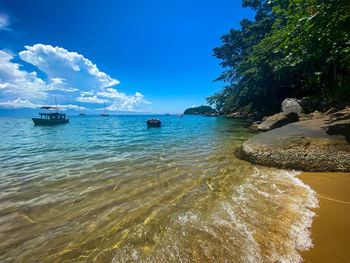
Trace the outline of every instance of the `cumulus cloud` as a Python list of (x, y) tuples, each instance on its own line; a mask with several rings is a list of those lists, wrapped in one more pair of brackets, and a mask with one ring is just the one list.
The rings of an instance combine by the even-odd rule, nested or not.
[[(65, 110), (69, 109), (78, 110), (87, 110), (87, 108), (82, 106), (75, 105), (69, 104), (65, 105), (57, 105), (58, 109), (59, 108)], [(52, 105), (52, 106), (56, 106), (56, 105)]]
[[(42, 107), (43, 105), (33, 103), (28, 100), (29, 99), (23, 100), (19, 98), (11, 101), (5, 101), (1, 102), (0, 100), (0, 107), (5, 108), (11, 109), (24, 108), (31, 108), (33, 109)], [(88, 110), (85, 107), (76, 105), (68, 104), (66, 105), (58, 105), (56, 106), (62, 110), (72, 109), (75, 110)], [(54, 107), (57, 105), (48, 105)]]
[[(47, 104), (48, 101), (52, 101), (53, 96), (57, 96), (59, 102), (64, 100), (68, 105), (61, 105), (61, 108), (77, 110), (88, 109), (102, 110), (95, 105), (107, 102), (109, 111), (141, 111), (143, 106), (150, 104), (141, 93), (137, 92), (133, 95), (128, 95), (118, 91), (113, 86), (119, 84), (118, 80), (99, 70), (98, 67), (82, 55), (75, 52), (71, 52), (61, 47), (54, 47), (50, 45), (37, 44), (32, 46), (25, 46), (25, 49), (18, 54), (20, 59), (35, 66), (41, 71), (40, 75), (35, 71), (29, 72), (25, 70), (26, 65), (22, 65), (16, 61), (16, 56), (6, 51), (0, 50), (0, 107), (25, 108), (32, 108)], [(77, 103), (83, 105), (74, 105)]]
[(2, 95), (8, 98), (12, 99), (20, 97), (25, 99), (42, 98), (47, 98), (47, 92), (46, 94), (47, 87), (46, 83), (42, 79), (38, 78), (36, 72), (28, 72), (20, 69), (20, 64), (12, 62), (14, 57), (10, 53), (0, 50), (0, 91)]
[(76, 99), (76, 100), (80, 102), (93, 103), (104, 103), (104, 100), (102, 99), (97, 98), (96, 96), (90, 97), (81, 96)]
[(29, 100), (22, 100), (19, 98), (12, 101), (10, 101), (0, 102), (0, 107), (7, 108), (37, 108), (41, 106), (39, 105), (31, 103)]
[(106, 91), (102, 92), (97, 92), (97, 95), (104, 97), (113, 99), (112, 105), (106, 108), (111, 111), (140, 111), (140, 106), (147, 104), (151, 104), (152, 103), (144, 99), (144, 97), (141, 93), (137, 92), (133, 95), (126, 95), (125, 93), (119, 92), (116, 89), (112, 88), (107, 88)]
[(100, 71), (96, 65), (82, 55), (75, 52), (70, 52), (62, 47), (54, 47), (50, 45), (37, 44), (33, 46), (25, 46), (26, 50), (19, 53), (20, 58), (25, 61), (36, 66), (41, 70), (47, 74), (49, 78), (65, 78), (72, 88), (77, 88), (80, 90), (95, 88), (104, 88), (113, 86), (120, 83), (119, 81)]

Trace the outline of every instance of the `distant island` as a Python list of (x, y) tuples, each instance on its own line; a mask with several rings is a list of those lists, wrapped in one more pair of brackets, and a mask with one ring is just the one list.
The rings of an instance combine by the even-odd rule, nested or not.
[(192, 107), (185, 110), (184, 113), (186, 115), (215, 115), (217, 113), (216, 110), (215, 110), (209, 106), (207, 106), (201, 105), (203, 106), (196, 107)]

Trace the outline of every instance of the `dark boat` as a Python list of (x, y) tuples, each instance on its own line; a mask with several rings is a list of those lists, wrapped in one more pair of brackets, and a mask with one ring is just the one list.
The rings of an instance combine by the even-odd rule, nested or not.
[(109, 114), (105, 113), (101, 113), (100, 116), (109, 116)]
[(147, 120), (147, 127), (149, 128), (156, 127), (158, 127), (156, 128), (161, 127), (161, 120), (153, 118), (154, 119), (151, 119)]
[(86, 114), (82, 113), (80, 113), (79, 116), (86, 116)]
[(39, 113), (40, 117), (41, 118), (32, 118), (33, 121), (35, 125), (49, 125), (64, 124), (69, 122), (69, 120), (70, 119), (66, 118), (66, 114), (60, 113), (58, 112), (59, 108), (58, 107), (44, 106), (46, 107), (41, 107), (41, 109), (49, 110), (54, 109), (52, 110), (56, 110), (56, 112), (51, 112)]

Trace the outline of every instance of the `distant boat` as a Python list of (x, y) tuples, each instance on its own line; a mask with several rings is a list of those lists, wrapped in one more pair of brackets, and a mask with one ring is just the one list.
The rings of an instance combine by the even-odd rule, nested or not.
[(104, 109), (105, 109), (104, 113), (101, 113), (100, 116), (109, 116), (109, 114), (107, 112), (105, 102), (104, 103)]
[(41, 109), (50, 110), (56, 110), (56, 112), (51, 112), (39, 113), (40, 117), (41, 118), (32, 118), (33, 121), (35, 125), (47, 125), (64, 124), (69, 122), (69, 120), (70, 119), (66, 118), (66, 114), (60, 113), (58, 112), (59, 108), (58, 107), (44, 106), (45, 107), (41, 107)]
[(86, 114), (82, 113), (80, 113), (79, 116), (86, 116)]
[(167, 113), (164, 115), (168, 116), (171, 114)]
[(147, 126), (148, 128), (157, 127), (157, 128), (161, 127), (161, 120), (153, 118), (154, 119), (151, 119), (147, 120)]
[(175, 116), (180, 117), (184, 117), (184, 114), (178, 114)]

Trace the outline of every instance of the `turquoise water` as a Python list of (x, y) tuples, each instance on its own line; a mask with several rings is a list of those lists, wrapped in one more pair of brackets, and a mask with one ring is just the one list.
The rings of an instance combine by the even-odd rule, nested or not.
[(284, 262), (297, 262), (301, 260), (298, 251), (312, 246), (307, 227), (311, 225), (313, 213), (308, 209), (316, 205), (313, 191), (295, 177), (297, 172), (255, 166), (236, 158), (235, 153), (246, 139), (250, 137), (246, 122), (222, 117), (212, 118), (197, 116), (158, 116), (162, 121), (162, 127), (147, 129), (145, 121), (153, 116), (82, 116), (70, 118), (70, 124), (54, 126), (34, 126), (30, 118), (0, 117), (1, 144), (0, 148), (0, 262), (273, 262), (277, 260)]

